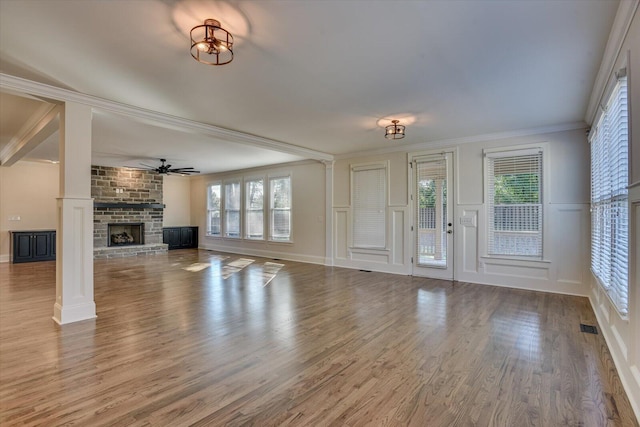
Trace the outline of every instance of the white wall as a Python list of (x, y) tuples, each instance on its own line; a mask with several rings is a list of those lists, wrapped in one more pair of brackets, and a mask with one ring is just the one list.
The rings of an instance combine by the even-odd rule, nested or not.
[[(454, 222), (455, 244), (454, 272), (456, 280), (581, 295), (588, 295), (589, 223), (589, 167), (588, 146), (584, 129), (483, 142), (469, 143), (445, 149), (454, 151), (455, 193)], [(410, 230), (412, 207), (408, 198), (408, 152), (397, 152), (386, 155), (354, 157), (337, 161), (334, 168), (334, 243), (335, 265), (404, 274), (412, 274), (413, 235)], [(548, 169), (549, 187), (546, 195), (544, 262), (492, 259), (484, 257), (486, 237), (483, 191), (483, 149), (488, 148), (509, 147), (525, 144), (547, 144), (548, 150), (544, 167)], [(363, 251), (350, 248), (351, 212), (349, 192), (349, 165), (388, 160), (390, 171), (390, 196), (388, 212), (388, 251)], [(460, 226), (462, 216), (472, 217), (476, 226)]]
[[(57, 164), (21, 161), (9, 167), (0, 167), (0, 262), (8, 262), (10, 251), (10, 236), (8, 231), (34, 230), (55, 230), (57, 226), (57, 204), (56, 199), (59, 193), (59, 168)], [(19, 221), (8, 219), (17, 216), (21, 217)]]
[[(622, 318), (598, 285), (594, 277), (590, 273), (590, 292), (589, 296), (603, 334), (614, 359), (620, 377), (637, 416), (640, 420), (640, 12), (636, 11), (621, 50), (610, 69), (617, 70), (626, 64), (628, 73), (628, 95), (630, 111), (629, 133), (631, 152), (630, 168), (631, 172), (631, 184), (629, 192), (630, 206), (630, 253), (629, 312), (627, 318)], [(627, 54), (629, 59), (627, 64)]]
[(163, 213), (163, 227), (186, 226), (191, 225), (191, 190), (190, 177), (175, 176), (169, 175), (165, 175), (163, 185), (163, 202), (165, 206)]
[[(192, 224), (199, 226), (199, 244), (200, 248), (260, 256), (325, 264), (325, 167), (321, 162), (309, 161), (226, 173), (204, 175), (191, 178), (191, 210)], [(206, 219), (207, 185), (244, 177), (276, 176), (290, 173), (292, 182), (292, 243), (262, 241), (206, 236)]]

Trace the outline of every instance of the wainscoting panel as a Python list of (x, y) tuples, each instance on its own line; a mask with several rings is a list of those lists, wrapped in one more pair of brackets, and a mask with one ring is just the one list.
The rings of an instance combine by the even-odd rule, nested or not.
[(393, 208), (392, 215), (392, 250), (393, 264), (398, 265), (405, 265), (405, 240), (406, 213), (404, 208)]
[(390, 206), (387, 210), (387, 249), (363, 249), (350, 247), (351, 241), (351, 209), (347, 207), (334, 207), (334, 266), (367, 270), (400, 274), (410, 274), (410, 244), (407, 240), (411, 238), (408, 210), (408, 206)]
[(519, 265), (509, 262), (503, 262), (500, 260), (486, 260), (485, 258), (484, 262), (486, 274), (515, 279), (523, 279), (546, 280), (550, 280), (549, 266), (543, 266)]
[(557, 281), (561, 283), (580, 285), (588, 283), (587, 277), (589, 258), (589, 208), (585, 205), (567, 206), (559, 207), (552, 205), (551, 209), (552, 213), (550, 217), (551, 225), (556, 234), (553, 247), (554, 254), (553, 259), (557, 259), (556, 267)]
[(467, 209), (462, 208), (462, 214), (457, 225), (458, 230), (461, 235), (461, 239), (457, 239), (457, 243), (460, 242), (462, 250), (458, 252), (462, 255), (462, 270), (467, 273), (478, 273), (478, 217), (479, 209), (471, 208)]
[(334, 208), (334, 226), (335, 230), (334, 235), (334, 255), (335, 259), (346, 260), (348, 256), (348, 232), (349, 210), (348, 208)]
[(379, 264), (389, 264), (390, 259), (391, 255), (390, 251), (386, 251), (382, 250), (378, 251), (376, 250), (354, 249), (350, 249), (351, 258), (354, 261), (361, 261)]

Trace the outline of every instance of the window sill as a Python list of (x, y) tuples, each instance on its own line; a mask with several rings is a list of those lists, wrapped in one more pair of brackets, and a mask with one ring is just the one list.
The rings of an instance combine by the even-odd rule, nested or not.
[(276, 244), (287, 245), (291, 245), (295, 242), (292, 240), (285, 241), (275, 240), (267, 240), (267, 243), (270, 244)]
[(548, 266), (552, 262), (549, 260), (539, 259), (535, 259), (524, 257), (518, 257), (496, 256), (489, 256), (485, 255), (480, 257), (480, 261), (487, 264), (502, 263), (500, 264), (527, 266), (537, 266), (544, 265)]

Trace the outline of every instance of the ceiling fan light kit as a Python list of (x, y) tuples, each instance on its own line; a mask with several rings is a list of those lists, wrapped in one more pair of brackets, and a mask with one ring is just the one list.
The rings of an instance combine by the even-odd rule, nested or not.
[(233, 59), (233, 37), (228, 31), (221, 27), (220, 22), (214, 19), (205, 19), (204, 24), (193, 27), (190, 32), (191, 44), (191, 56), (199, 62), (209, 65), (224, 65), (230, 63)]
[(385, 138), (394, 140), (401, 139), (405, 137), (405, 125), (399, 125), (399, 120), (392, 120), (392, 124), (387, 126), (386, 125), (386, 129)]

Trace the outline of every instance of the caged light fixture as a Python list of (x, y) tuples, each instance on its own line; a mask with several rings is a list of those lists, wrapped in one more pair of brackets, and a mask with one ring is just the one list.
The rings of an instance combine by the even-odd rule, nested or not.
[(387, 126), (386, 125), (386, 129), (385, 138), (390, 139), (401, 139), (405, 137), (405, 125), (399, 125), (399, 120), (392, 120), (392, 124)]
[(202, 63), (209, 65), (222, 65), (230, 63), (233, 59), (233, 37), (228, 31), (221, 27), (220, 22), (214, 19), (206, 19), (203, 25), (194, 26), (190, 32), (191, 42), (191, 54), (194, 59)]

